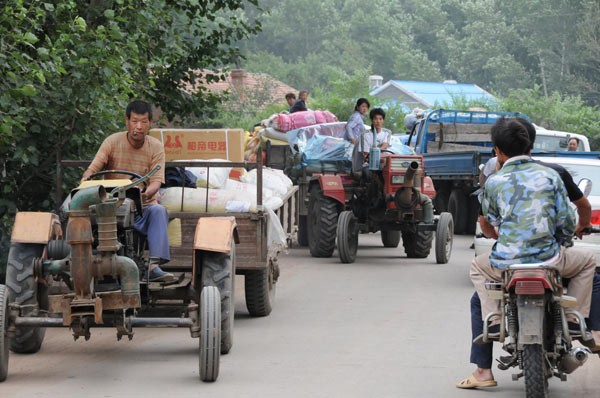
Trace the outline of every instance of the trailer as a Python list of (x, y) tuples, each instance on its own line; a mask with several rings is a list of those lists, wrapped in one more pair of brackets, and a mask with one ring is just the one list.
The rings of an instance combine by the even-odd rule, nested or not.
[[(278, 251), (268, 250), (267, 233), (270, 221), (267, 211), (263, 207), (263, 171), (262, 156), (257, 156), (257, 162), (246, 162), (174, 161), (164, 163), (166, 167), (206, 167), (208, 171), (208, 179), (212, 168), (232, 167), (231, 168), (257, 169), (257, 213), (210, 213), (206, 212), (192, 213), (183, 211), (183, 197), (180, 211), (169, 211), (169, 220), (181, 219), (181, 246), (170, 247), (171, 261), (161, 266), (166, 272), (190, 274), (194, 266), (201, 266), (202, 256), (198, 255), (204, 248), (196, 242), (211, 239), (211, 230), (198, 231), (199, 220), (205, 218), (214, 218), (233, 217), (235, 221), (235, 274), (244, 276), (246, 306), (251, 316), (266, 316), (271, 313), (275, 298), (276, 286), (280, 273), (278, 261)], [(284, 230), (288, 244), (295, 240), (298, 231), (299, 215), (298, 186), (293, 186), (283, 198), (281, 206), (273, 210)], [(91, 161), (62, 160), (62, 167), (87, 167)], [(149, 287), (159, 290), (174, 289), (189, 282), (184, 277), (179, 284), (167, 287), (158, 285)], [(59, 186), (62, 186), (62, 173), (58, 177)], [(210, 228), (210, 224), (206, 224), (206, 228)]]

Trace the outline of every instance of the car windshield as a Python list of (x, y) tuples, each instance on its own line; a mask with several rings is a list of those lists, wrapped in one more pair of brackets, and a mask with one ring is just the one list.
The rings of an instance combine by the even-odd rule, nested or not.
[[(549, 151), (567, 151), (567, 138), (558, 136), (536, 135), (534, 146), (534, 149)], [(576, 151), (583, 151), (583, 146), (580, 142)]]
[(595, 196), (600, 196), (600, 166), (596, 165), (585, 165), (562, 163), (561, 165), (567, 169), (572, 176), (575, 183), (578, 184), (582, 178), (589, 178), (592, 182), (592, 189), (590, 195)]

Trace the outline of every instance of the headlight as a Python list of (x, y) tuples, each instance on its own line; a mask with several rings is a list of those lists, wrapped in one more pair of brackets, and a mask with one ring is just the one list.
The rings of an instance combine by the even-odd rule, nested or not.
[(404, 181), (404, 175), (392, 175), (391, 178), (391, 184), (394, 185), (402, 185)]

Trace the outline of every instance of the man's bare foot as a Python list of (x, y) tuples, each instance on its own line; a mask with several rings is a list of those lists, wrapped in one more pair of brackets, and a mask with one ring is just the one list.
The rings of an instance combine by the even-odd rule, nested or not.
[(599, 350), (600, 352), (600, 331), (596, 330), (591, 330), (592, 336), (593, 334), (595, 344), (598, 352)]
[(469, 389), (478, 388), (493, 387), (497, 386), (497, 382), (493, 378), (492, 374), (491, 369), (487, 369), (477, 368), (469, 377), (456, 383), (456, 387), (462, 389)]
[(489, 369), (477, 368), (473, 374), (474, 377), (479, 381), (483, 381), (494, 380), (494, 377), (492, 372), (491, 369)]

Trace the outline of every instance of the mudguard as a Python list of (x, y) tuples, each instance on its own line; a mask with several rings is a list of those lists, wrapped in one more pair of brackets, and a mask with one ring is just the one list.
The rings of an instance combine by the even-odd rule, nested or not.
[(60, 221), (58, 215), (52, 213), (42, 212), (17, 212), (12, 232), (11, 237), (11, 243), (24, 243), (47, 244), (50, 239), (58, 239), (62, 237), (62, 231)]
[(333, 198), (339, 202), (343, 205), (345, 205), (345, 193), (343, 183), (339, 175), (320, 175), (319, 178), (319, 183), (322, 190), (324, 196)]
[(229, 253), (231, 249), (231, 241), (233, 236), (235, 242), (239, 244), (239, 239), (235, 217), (200, 217), (197, 223), (194, 240), (194, 250), (201, 250), (225, 253)]
[(518, 344), (520, 350), (524, 345), (529, 344), (544, 344), (544, 323), (545, 301), (544, 296), (534, 296), (520, 295), (517, 300), (519, 328)]
[[(226, 253), (231, 253), (231, 244), (232, 236), (235, 243), (239, 243), (239, 239), (235, 217), (200, 217), (197, 223), (194, 240), (194, 252), (192, 266), (192, 275), (197, 275), (197, 261), (200, 261), (200, 251), (206, 251)], [(192, 286), (196, 286), (196, 277), (192, 281)]]

